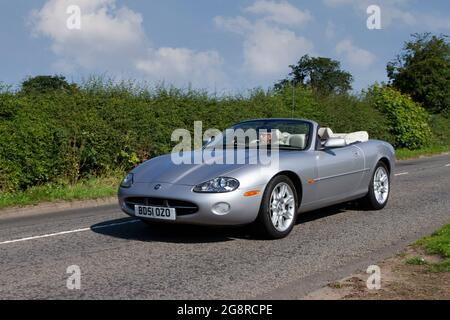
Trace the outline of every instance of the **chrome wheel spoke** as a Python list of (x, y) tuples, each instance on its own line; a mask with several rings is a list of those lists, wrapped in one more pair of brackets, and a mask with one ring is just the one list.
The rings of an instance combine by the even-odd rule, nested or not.
[(274, 212), (273, 211), (271, 218), (273, 224), (275, 225), (277, 223), (278, 215)]
[(279, 197), (279, 199), (283, 199), (285, 196), (287, 192), (287, 188), (286, 185), (283, 184), (280, 188)]
[(389, 192), (389, 177), (387, 172), (384, 167), (378, 167), (374, 175), (374, 180), (373, 184), (374, 194), (376, 201), (380, 204), (384, 204), (387, 200)]
[(283, 228), (283, 217), (281, 214), (278, 218), (277, 223), (278, 228)]
[(280, 192), (281, 194), (281, 191), (279, 187), (277, 188), (275, 188), (273, 194), (275, 200), (276, 198), (276, 201), (279, 201), (281, 197)]
[(270, 199), (270, 203), (269, 207), (270, 217), (272, 224), (278, 231), (283, 232), (285, 231), (292, 225), (295, 214), (295, 200), (294, 193), (291, 187), (285, 182), (280, 182), (273, 190)]
[(290, 196), (286, 198), (285, 203), (286, 205), (290, 205), (294, 203), (295, 200), (293, 196)]
[(379, 203), (382, 203), (383, 199), (383, 196), (380, 192), (378, 195), (378, 199), (377, 199)]
[(286, 219), (290, 219), (292, 216), (290, 212), (289, 211), (288, 209), (283, 215), (285, 218)]

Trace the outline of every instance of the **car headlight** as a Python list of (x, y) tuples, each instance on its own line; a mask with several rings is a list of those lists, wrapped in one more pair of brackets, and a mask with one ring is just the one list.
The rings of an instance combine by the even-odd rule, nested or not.
[(200, 184), (194, 187), (193, 191), (195, 192), (206, 193), (219, 193), (230, 192), (236, 190), (239, 186), (239, 181), (233, 178), (225, 177), (219, 177)]
[(133, 179), (134, 177), (132, 173), (128, 173), (130, 174), (127, 174), (125, 178), (123, 179), (121, 183), (121, 187), (125, 188), (129, 188), (131, 187), (133, 183)]

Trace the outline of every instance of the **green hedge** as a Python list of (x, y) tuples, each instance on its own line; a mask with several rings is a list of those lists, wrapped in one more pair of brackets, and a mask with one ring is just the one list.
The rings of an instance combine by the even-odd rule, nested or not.
[(409, 97), (390, 87), (386, 87), (373, 86), (369, 91), (369, 97), (373, 101), (375, 108), (379, 110), (387, 116), (389, 126), (387, 127), (389, 131), (394, 137), (393, 144), (398, 147), (407, 148), (412, 150), (425, 146), (431, 137), (431, 131), (428, 123), (429, 119), (429, 114)]
[[(49, 183), (73, 183), (86, 176), (104, 176), (118, 170), (127, 170), (141, 161), (170, 151), (175, 144), (170, 141), (172, 130), (179, 128), (186, 128), (192, 131), (194, 120), (203, 120), (204, 130), (211, 128), (223, 129), (240, 120), (263, 117), (295, 117), (312, 119), (337, 131), (348, 131), (367, 130), (373, 138), (383, 139), (399, 145), (417, 146), (410, 136), (409, 128), (413, 128), (416, 137), (416, 126), (407, 126), (404, 132), (391, 123), (402, 122), (404, 118), (382, 108), (374, 108), (372, 100), (364, 96), (358, 97), (345, 95), (320, 97), (307, 90), (299, 88), (295, 89), (295, 110), (292, 109), (292, 89), (278, 93), (255, 90), (246, 95), (227, 96), (216, 98), (200, 91), (158, 88), (151, 92), (146, 90), (138, 91), (128, 88), (104, 88), (100, 85), (83, 88), (71, 93), (59, 92), (40, 94), (0, 93), (0, 191), (7, 192), (26, 189), (31, 186)], [(383, 94), (376, 104), (386, 103), (391, 111), (390, 97)], [(401, 100), (400, 105), (403, 111), (412, 106), (410, 102)], [(411, 118), (412, 122), (423, 119), (422, 115)], [(427, 130), (422, 123), (418, 127)]]

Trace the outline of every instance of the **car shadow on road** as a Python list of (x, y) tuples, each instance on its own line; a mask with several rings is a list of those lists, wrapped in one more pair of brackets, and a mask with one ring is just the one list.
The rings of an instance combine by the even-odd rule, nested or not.
[[(238, 239), (257, 240), (264, 240), (253, 232), (250, 226), (227, 227), (209, 226), (202, 226), (178, 224), (164, 224), (164, 223), (148, 225), (134, 218), (121, 218), (102, 222), (91, 226), (91, 230), (96, 233), (103, 235), (122, 239), (146, 242), (190, 243), (209, 243), (231, 241)], [(350, 210), (359, 210), (357, 204), (351, 203), (346, 203), (300, 214), (297, 219), (296, 224), (299, 225), (338, 214)]]
[(116, 238), (138, 241), (149, 242), (189, 243), (209, 243), (231, 241), (240, 238), (249, 238), (250, 236), (245, 227), (221, 227), (203, 226), (189, 225), (167, 224), (163, 223), (148, 225), (138, 220), (131, 218), (125, 218), (106, 221), (91, 226), (91, 230), (96, 233)]
[(362, 211), (366, 210), (360, 205), (356, 202), (350, 202), (346, 203), (343, 203), (320, 209), (299, 214), (296, 221), (296, 225), (309, 222), (317, 220), (338, 214), (343, 213), (347, 211), (355, 211), (353, 210)]

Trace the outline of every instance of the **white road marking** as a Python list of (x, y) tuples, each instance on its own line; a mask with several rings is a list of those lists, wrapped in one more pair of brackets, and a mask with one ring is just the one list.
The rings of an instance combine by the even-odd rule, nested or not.
[(407, 175), (410, 173), (408, 172), (403, 172), (395, 174), (395, 176)]
[(450, 164), (446, 164), (445, 167), (450, 167)]
[(27, 237), (18, 239), (11, 240), (0, 242), (0, 245), (8, 244), (27, 241), (39, 239), (46, 238), (63, 235), (88, 231), (90, 230), (101, 229), (116, 226), (134, 223), (139, 221), (141, 221), (136, 219), (136, 220), (127, 221), (118, 223), (114, 223), (105, 225), (97, 226), (90, 228), (90, 227), (71, 230), (53, 233)]

